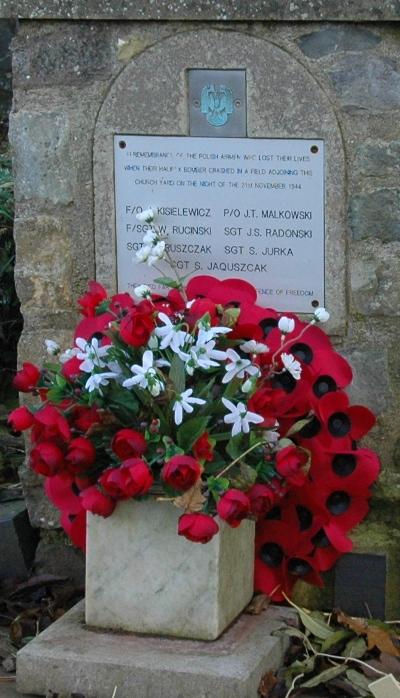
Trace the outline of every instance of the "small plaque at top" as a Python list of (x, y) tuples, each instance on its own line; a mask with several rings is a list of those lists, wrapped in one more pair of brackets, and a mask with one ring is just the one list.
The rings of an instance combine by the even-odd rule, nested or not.
[(243, 137), (247, 136), (246, 111), (246, 70), (211, 70), (193, 69), (188, 71), (189, 79), (189, 127), (191, 136), (216, 137)]

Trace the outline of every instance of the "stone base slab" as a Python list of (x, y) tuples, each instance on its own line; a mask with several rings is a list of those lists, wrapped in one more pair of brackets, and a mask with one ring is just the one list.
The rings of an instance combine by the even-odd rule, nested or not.
[(282, 661), (286, 644), (283, 637), (270, 634), (287, 620), (295, 617), (290, 609), (271, 606), (260, 615), (242, 614), (223, 634), (219, 639), (212, 642), (187, 640), (93, 630), (84, 624), (84, 605), (82, 601), (19, 652), (17, 656), (17, 690), (22, 693), (44, 695), (49, 691), (57, 692), (58, 698), (70, 698), (71, 693), (81, 693), (87, 698), (112, 698), (116, 686), (115, 698), (221, 698), (257, 698), (258, 685), (265, 672), (277, 669)]

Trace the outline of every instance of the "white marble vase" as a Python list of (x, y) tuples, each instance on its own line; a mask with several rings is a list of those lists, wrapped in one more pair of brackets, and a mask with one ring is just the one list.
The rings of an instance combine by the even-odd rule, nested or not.
[(178, 518), (182, 512), (169, 503), (152, 500), (137, 502), (130, 500), (119, 504), (111, 517), (106, 519), (88, 514), (86, 592), (86, 623), (90, 626), (141, 633), (173, 636), (203, 640), (215, 640), (239, 614), (251, 599), (253, 591), (254, 538), (254, 523), (246, 520), (234, 530), (220, 520), (220, 532), (207, 544), (193, 543), (177, 535)]

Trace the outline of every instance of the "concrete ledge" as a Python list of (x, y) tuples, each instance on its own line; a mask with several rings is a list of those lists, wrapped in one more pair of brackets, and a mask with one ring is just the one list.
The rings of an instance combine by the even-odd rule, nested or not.
[(299, 0), (295, 3), (290, 0), (250, 0), (222, 0), (218, 2), (209, 2), (205, 0), (157, 0), (150, 2), (146, 0), (82, 0), (3, 0), (0, 10), (0, 16), (36, 19), (92, 19), (125, 20), (214, 20), (309, 21), (341, 20), (346, 21), (398, 21), (400, 17), (398, 0), (319, 0), (315, 3), (310, 0)]
[(272, 606), (259, 616), (242, 614), (219, 639), (213, 642), (186, 640), (107, 632), (89, 629), (84, 623), (84, 602), (81, 602), (17, 654), (17, 690), (22, 693), (45, 695), (48, 690), (57, 693), (59, 698), (69, 698), (71, 693), (78, 692), (89, 698), (111, 698), (117, 685), (117, 698), (235, 698), (257, 698), (257, 688), (264, 673), (279, 666), (283, 658), (285, 643), (283, 637), (271, 636), (271, 632), (294, 614), (289, 609)]

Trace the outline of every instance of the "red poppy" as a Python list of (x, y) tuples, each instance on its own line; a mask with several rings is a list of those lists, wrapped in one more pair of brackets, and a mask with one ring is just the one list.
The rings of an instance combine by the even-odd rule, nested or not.
[(344, 481), (352, 486), (356, 486), (361, 482), (368, 487), (372, 485), (379, 475), (380, 467), (380, 462), (377, 454), (373, 450), (360, 448), (358, 449), (334, 451), (324, 451), (313, 446), (312, 467), (311, 473), (313, 481), (317, 482), (326, 480), (327, 475), (336, 479), (337, 486), (340, 488), (340, 484)]
[(255, 589), (271, 596), (273, 600), (281, 602), (284, 598), (283, 593), (290, 594), (296, 581), (300, 579), (319, 586), (323, 586), (323, 582), (318, 573), (315, 562), (311, 556), (313, 548), (312, 543), (284, 521), (263, 521), (258, 524), (256, 533), (255, 556)]
[(109, 308), (110, 312), (114, 313), (118, 316), (122, 316), (124, 311), (128, 310), (134, 306), (134, 300), (129, 293), (119, 293), (112, 296)]
[(79, 513), (82, 509), (82, 503), (77, 488), (74, 483), (74, 477), (68, 473), (65, 473), (46, 478), (45, 483), (45, 488), (46, 494), (50, 500), (59, 510), (73, 514)]
[(65, 532), (74, 544), (84, 552), (86, 548), (86, 525), (87, 513), (85, 509), (81, 508), (79, 512), (75, 514), (66, 511), (61, 514), (60, 523)]
[(89, 289), (88, 292), (78, 299), (78, 303), (81, 307), (80, 310), (83, 315), (87, 317), (94, 317), (96, 309), (99, 304), (107, 298), (107, 293), (104, 287), (99, 283), (95, 281), (90, 281), (88, 285)]
[(338, 391), (324, 395), (319, 401), (318, 406), (318, 416), (324, 428), (319, 440), (328, 446), (334, 445), (335, 449), (347, 448), (349, 441), (357, 441), (367, 433), (374, 426), (376, 419), (372, 412), (367, 407), (356, 405), (350, 406), (349, 399), (345, 392)]
[(115, 316), (109, 312), (105, 312), (95, 316), (83, 318), (78, 324), (75, 330), (74, 339), (81, 338), (85, 339), (89, 342), (93, 336), (100, 337), (106, 333), (109, 329), (109, 325), (115, 320)]

